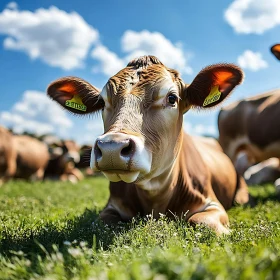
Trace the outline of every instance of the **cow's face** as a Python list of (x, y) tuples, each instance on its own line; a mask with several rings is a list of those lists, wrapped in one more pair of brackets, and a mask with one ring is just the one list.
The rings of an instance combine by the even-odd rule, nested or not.
[(65, 162), (69, 162), (78, 163), (80, 160), (80, 148), (78, 144), (74, 141), (70, 140), (65, 140), (64, 139), (62, 148), (63, 150), (64, 160)]
[(100, 92), (88, 83), (78, 78), (69, 77), (56, 81), (49, 86), (48, 91), (49, 96), (58, 102), (65, 108), (76, 113), (89, 113), (101, 110), (104, 124), (104, 134), (97, 138), (92, 149), (91, 160), (91, 168), (102, 171), (109, 180), (114, 182), (118, 181), (133, 182), (142, 184), (151, 179), (160, 176), (171, 168), (181, 147), (183, 114), (192, 106), (208, 108), (214, 106), (223, 100), (242, 79), (242, 71), (235, 66), (231, 65), (217, 65), (208, 67), (201, 71), (190, 85), (185, 85), (179, 76), (178, 72), (167, 68), (154, 57), (149, 56), (140, 58), (129, 63), (128, 66), (111, 78)]
[(101, 170), (111, 181), (142, 182), (156, 176), (160, 175), (163, 169), (167, 169), (172, 163), (178, 151), (178, 139), (182, 125), (182, 118), (183, 112), (180, 108), (181, 90), (183, 84), (178, 77), (178, 73), (170, 71), (161, 64), (153, 64), (148, 67), (137, 71), (132, 66), (124, 69), (110, 79), (101, 92), (101, 96), (105, 104), (102, 115), (104, 124), (104, 134), (97, 138), (92, 152), (91, 161), (91, 166), (97, 170)]
[(70, 163), (78, 163), (80, 160), (80, 153), (79, 155), (80, 148), (78, 144), (74, 141), (70, 140), (66, 140), (62, 141), (57, 139), (53, 139), (56, 141), (50, 141), (49, 139), (43, 140), (48, 146), (49, 148), (50, 157), (52, 160), (57, 159), (59, 158), (61, 167), (63, 167)]

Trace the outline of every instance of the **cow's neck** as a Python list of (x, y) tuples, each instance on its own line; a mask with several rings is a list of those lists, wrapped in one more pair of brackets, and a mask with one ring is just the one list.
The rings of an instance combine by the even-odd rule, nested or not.
[[(174, 162), (169, 165), (161, 174), (153, 178), (149, 181), (145, 182), (145, 186), (137, 185), (137, 192), (145, 213), (150, 213), (153, 211), (154, 216), (158, 217), (160, 213), (165, 213), (168, 211), (172, 211), (172, 209), (177, 203), (177, 209), (180, 202), (188, 211), (187, 204), (190, 202), (187, 200), (191, 200), (193, 205), (199, 204), (203, 203), (203, 197), (200, 192), (194, 189), (192, 175), (197, 173), (205, 167), (199, 154), (188, 135), (182, 133), (181, 144)], [(203, 179), (199, 178), (198, 180), (202, 181)], [(194, 164), (191, 163), (195, 160)], [(177, 201), (179, 200), (185, 200), (183, 201)]]
[[(143, 207), (145, 213), (150, 213), (153, 211), (154, 216), (158, 218), (159, 213), (166, 213), (166, 208), (169, 203), (170, 199), (172, 195), (173, 184), (172, 179), (172, 168), (166, 170), (158, 176), (153, 178), (145, 184), (145, 188), (141, 185), (136, 186), (136, 190), (141, 203)], [(152, 185), (157, 190), (152, 190)]]

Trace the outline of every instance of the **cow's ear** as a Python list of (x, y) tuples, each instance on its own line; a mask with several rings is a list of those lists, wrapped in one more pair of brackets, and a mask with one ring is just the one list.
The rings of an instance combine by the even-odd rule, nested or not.
[(187, 107), (192, 106), (194, 107), (205, 108), (213, 107), (223, 101), (231, 92), (234, 88), (242, 82), (243, 78), (243, 73), (241, 69), (237, 66), (232, 64), (216, 64), (207, 67), (200, 71), (191, 84), (185, 87), (184, 92), (184, 96), (186, 99)]
[(277, 45), (273, 45), (271, 48), (271, 51), (278, 60), (280, 60), (280, 44), (275, 44)]
[(86, 114), (95, 112), (102, 109), (104, 106), (104, 101), (99, 93), (99, 90), (84, 80), (76, 77), (65, 77), (52, 82), (47, 89), (47, 93), (50, 98), (54, 100), (66, 109), (76, 114)]

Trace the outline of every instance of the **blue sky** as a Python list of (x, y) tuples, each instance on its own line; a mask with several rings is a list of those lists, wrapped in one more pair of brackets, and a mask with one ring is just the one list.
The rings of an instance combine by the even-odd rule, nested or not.
[[(280, 0), (225, 0), (167, 1), (163, 0), (121, 1), (92, 1), (88, 0), (72, 1), (61, 0), (53, 1), (28, 1), (6, 2), (2, 0), (0, 6), (0, 67), (1, 81), (0, 124), (14, 128), (18, 132), (25, 130), (38, 133), (53, 132), (64, 138), (73, 138), (81, 142), (93, 143), (95, 137), (102, 132), (102, 125), (99, 118), (74, 118), (49, 101), (44, 94), (48, 84), (59, 77), (73, 75), (87, 80), (100, 89), (110, 76), (117, 72), (134, 56), (145, 54), (152, 54), (157, 56), (168, 66), (180, 71), (185, 82), (189, 83), (202, 68), (212, 63), (227, 62), (238, 64), (244, 69), (246, 77), (244, 82), (225, 103), (227, 104), (241, 98), (251, 96), (280, 86), (279, 72), (280, 64), (270, 53), (270, 46), (280, 42)], [(185, 115), (185, 129), (192, 134), (217, 134), (217, 111), (191, 112)]]

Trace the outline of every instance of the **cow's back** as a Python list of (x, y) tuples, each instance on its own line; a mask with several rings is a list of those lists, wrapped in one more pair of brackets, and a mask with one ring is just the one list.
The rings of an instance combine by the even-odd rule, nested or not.
[[(15, 136), (15, 142), (17, 153), (17, 165), (16, 178), (23, 178), (27, 179), (31, 176), (36, 174), (40, 178), (42, 178), (44, 171), (49, 159), (49, 155), (47, 145), (38, 140), (28, 136), (23, 135), (19, 136)], [(37, 172), (41, 172), (37, 174)]]
[[(256, 109), (252, 115), (252, 118), (248, 122), (248, 134), (250, 141), (260, 148), (266, 148), (272, 144), (280, 141), (280, 128), (279, 130), (280, 122), (280, 89), (272, 92), (271, 96), (262, 102)], [(276, 155), (280, 157), (280, 150), (278, 155)]]
[(273, 143), (277, 142), (280, 137), (279, 123), (278, 123), (280, 112), (280, 88), (269, 92), (251, 97), (231, 104), (221, 109), (218, 117), (219, 141), (224, 151), (230, 158), (234, 162), (235, 162), (240, 152), (245, 151), (249, 152), (250, 156), (254, 155), (255, 159), (259, 161), (266, 159), (269, 155), (263, 157), (261, 149), (266, 148)]

